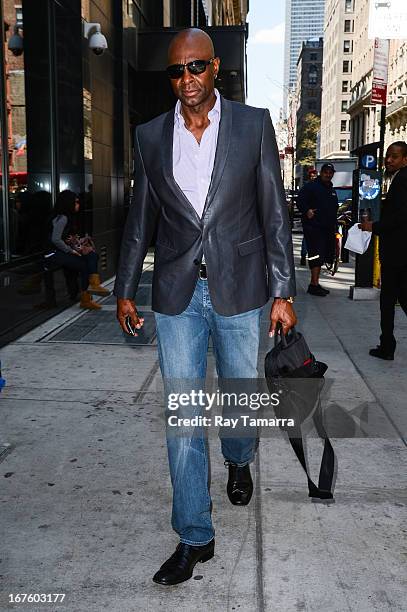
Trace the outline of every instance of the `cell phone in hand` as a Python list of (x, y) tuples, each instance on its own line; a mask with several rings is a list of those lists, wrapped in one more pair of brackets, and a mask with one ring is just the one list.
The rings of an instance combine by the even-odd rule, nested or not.
[(130, 315), (127, 315), (125, 318), (125, 322), (126, 328), (129, 334), (133, 336), (135, 336), (137, 335), (137, 331), (135, 327), (132, 322)]

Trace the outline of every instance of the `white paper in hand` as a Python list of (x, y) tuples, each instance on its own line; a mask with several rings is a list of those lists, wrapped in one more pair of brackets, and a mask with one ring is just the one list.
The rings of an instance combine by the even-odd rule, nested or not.
[(359, 228), (356, 222), (349, 230), (347, 239), (344, 247), (348, 250), (358, 254), (362, 254), (366, 252), (368, 248), (371, 239), (372, 233), (367, 231), (363, 231)]

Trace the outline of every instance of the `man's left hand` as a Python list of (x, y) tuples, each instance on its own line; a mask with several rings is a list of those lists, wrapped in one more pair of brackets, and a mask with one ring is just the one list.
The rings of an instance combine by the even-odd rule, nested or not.
[(290, 329), (296, 325), (297, 319), (294, 309), (291, 303), (282, 298), (275, 298), (271, 309), (270, 316), (271, 324), (269, 330), (269, 336), (273, 337), (276, 331), (276, 326), (280, 321), (284, 335), (288, 333)]

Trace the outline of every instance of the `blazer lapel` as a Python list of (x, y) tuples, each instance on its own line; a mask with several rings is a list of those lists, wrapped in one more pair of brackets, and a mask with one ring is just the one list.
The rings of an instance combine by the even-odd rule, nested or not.
[(174, 123), (174, 109), (168, 112), (164, 121), (162, 145), (161, 150), (161, 158), (163, 171), (165, 178), (175, 197), (183, 203), (194, 218), (195, 221), (202, 222), (192, 204), (185, 195), (175, 180), (173, 173), (173, 145)]
[(228, 100), (221, 97), (221, 118), (219, 128), (216, 151), (213, 170), (210, 184), (202, 216), (204, 218), (205, 213), (209, 207), (217, 190), (222, 177), (228, 153), (232, 128), (232, 107)]

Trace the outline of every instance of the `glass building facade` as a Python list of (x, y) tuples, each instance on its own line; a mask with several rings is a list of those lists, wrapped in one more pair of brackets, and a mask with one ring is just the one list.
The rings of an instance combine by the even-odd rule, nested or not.
[[(125, 2), (109, 0), (0, 0), (2, 45), (0, 51), (1, 89), (1, 109), (0, 157), (1, 163), (0, 234), (0, 343), (23, 331), (25, 322), (31, 326), (56, 311), (51, 304), (47, 304), (43, 280), (43, 255), (49, 236), (49, 219), (58, 192), (67, 189), (78, 193), (81, 203), (82, 229), (93, 235), (100, 257), (100, 273), (105, 279), (114, 275), (122, 226), (130, 191), (131, 151), (127, 93), (127, 66), (125, 53), (123, 20), (137, 12)], [(99, 23), (109, 48), (101, 55), (94, 55), (84, 34), (84, 22)], [(54, 277), (58, 307), (68, 306), (66, 282), (58, 270)]]
[(325, 0), (286, 0), (286, 15), (285, 19), (286, 29), (285, 33), (284, 84), (284, 108), (287, 112), (288, 93), (295, 87), (297, 75), (297, 63), (303, 42), (309, 39), (323, 37), (324, 29), (324, 22)]
[[(114, 276), (120, 247), (121, 234), (132, 191), (132, 144), (134, 127), (171, 108), (175, 103), (165, 71), (167, 47), (171, 37), (180, 29), (191, 25), (206, 27), (208, 20), (203, 3), (190, 0), (18, 0), (0, 0), (1, 45), (0, 52), (0, 345), (10, 341), (72, 303), (70, 299), (75, 292), (64, 270), (56, 270), (53, 276), (53, 299), (49, 300), (44, 275), (44, 254), (50, 235), (50, 219), (57, 194), (68, 188), (79, 196), (82, 231), (92, 235), (100, 256), (99, 268), (103, 281)], [(228, 27), (217, 21), (213, 34), (223, 69), (218, 80), (218, 87), (226, 97), (243, 100), (245, 85), (245, 44), (247, 30), (244, 24)], [(98, 56), (90, 49), (84, 26), (90, 23), (98, 23), (109, 47)]]

